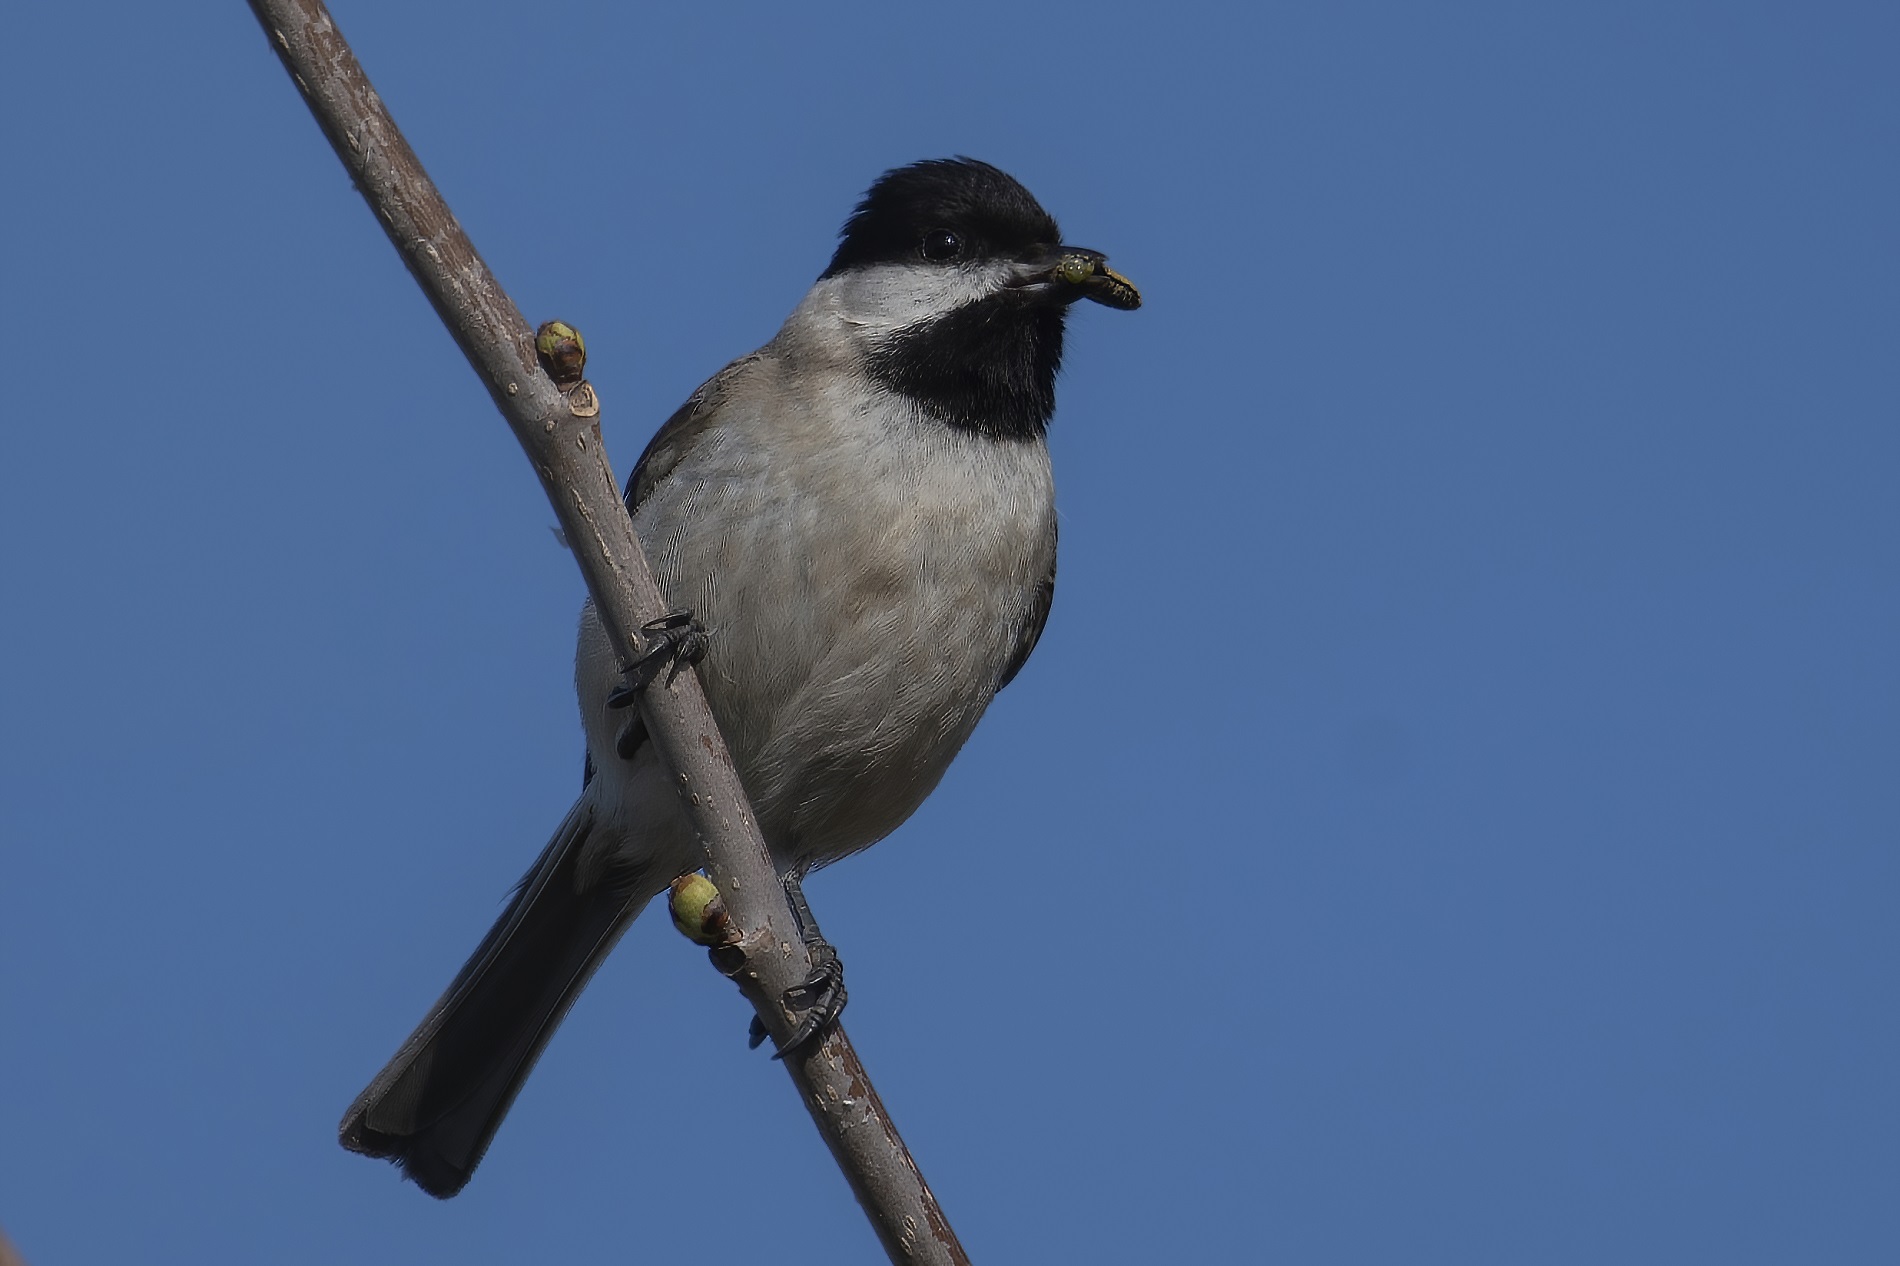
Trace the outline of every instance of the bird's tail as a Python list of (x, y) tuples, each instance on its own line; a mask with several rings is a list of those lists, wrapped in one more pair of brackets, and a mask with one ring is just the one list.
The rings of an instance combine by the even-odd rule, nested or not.
[(518, 888), (508, 906), (451, 985), (399, 1051), (349, 1108), (340, 1125), (340, 1141), (348, 1150), (393, 1160), (426, 1192), (441, 1199), (454, 1195), (467, 1183), (539, 1055), (584, 984), (652, 894), (644, 875), (615, 876), (613, 881), (580, 887), (577, 865), (592, 826), (591, 809), (577, 802)]

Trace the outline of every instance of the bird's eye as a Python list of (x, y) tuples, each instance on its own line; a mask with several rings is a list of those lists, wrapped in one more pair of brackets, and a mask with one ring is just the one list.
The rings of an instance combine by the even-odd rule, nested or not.
[(947, 229), (936, 229), (929, 232), (924, 236), (920, 249), (923, 258), (936, 263), (956, 259), (963, 251), (963, 242), (957, 234)]

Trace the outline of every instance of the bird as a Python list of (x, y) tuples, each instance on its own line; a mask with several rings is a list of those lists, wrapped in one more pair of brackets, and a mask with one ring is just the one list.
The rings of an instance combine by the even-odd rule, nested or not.
[[(1058, 528), (1048, 443), (1068, 309), (1083, 298), (1120, 310), (1140, 306), (1139, 292), (1095, 250), (1064, 244), (1056, 222), (1019, 181), (986, 162), (963, 157), (920, 161), (882, 173), (847, 218), (830, 262), (769, 343), (711, 376), (656, 432), (626, 482), (625, 503), (673, 615), (648, 628), (672, 662), (693, 661), (818, 968), (798, 1002), (807, 1012), (788, 1046), (811, 1039), (844, 1005), (842, 968), (803, 899), (805, 874), (882, 840), (908, 818), (935, 787), (996, 694), (1017, 676), (1039, 641), (1053, 602)], [(618, 661), (590, 602), (581, 612), (575, 679), (586, 742), (582, 792), (480, 945), (419, 1026), (343, 1116), (339, 1138), (347, 1150), (392, 1160), (427, 1194), (446, 1199), (466, 1186), (542, 1050), (593, 972), (648, 901), (705, 859), (630, 702), (660, 665)]]

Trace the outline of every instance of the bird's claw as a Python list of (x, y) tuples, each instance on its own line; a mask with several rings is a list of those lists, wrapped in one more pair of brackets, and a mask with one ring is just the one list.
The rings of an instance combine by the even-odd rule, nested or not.
[[(783, 1000), (787, 1008), (805, 1013), (795, 1030), (773, 1055), (775, 1061), (797, 1052), (816, 1039), (839, 1018), (847, 1000), (842, 965), (835, 950), (828, 942), (817, 940), (809, 945), (813, 960), (813, 970), (804, 982), (786, 991)], [(763, 1021), (754, 1016), (748, 1034), (748, 1047), (753, 1050), (762, 1045), (769, 1035)]]
[[(628, 709), (665, 669), (667, 673), (666, 683), (670, 685), (684, 667), (697, 664), (705, 655), (709, 644), (708, 633), (690, 611), (677, 610), (641, 626), (646, 646), (640, 657), (623, 673), (627, 680), (606, 698), (608, 709)], [(616, 736), (615, 748), (617, 756), (624, 761), (631, 761), (647, 737), (644, 719), (635, 710)]]
[(606, 706), (615, 710), (631, 706), (664, 670), (667, 674), (666, 684), (670, 685), (684, 668), (699, 663), (709, 648), (709, 637), (705, 628), (689, 610), (676, 610), (642, 626), (646, 647), (636, 660), (622, 672), (626, 681), (608, 696)]

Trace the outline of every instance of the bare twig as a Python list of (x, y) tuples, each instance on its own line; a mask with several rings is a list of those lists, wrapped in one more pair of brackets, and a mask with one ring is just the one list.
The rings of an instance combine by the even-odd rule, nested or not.
[(0, 1266), (25, 1266), (25, 1259), (21, 1257), (2, 1231), (0, 1233)]
[[(592, 391), (584, 383), (563, 393), (537, 366), (532, 332), (469, 242), (381, 102), (320, 0), (251, 0), (251, 6), (314, 116), (406, 264), (488, 390), (538, 473), (616, 653), (625, 664), (638, 658), (642, 625), (667, 609), (642, 553), (604, 454)], [(812, 967), (744, 792), (694, 673), (648, 689), (641, 705), (650, 739), (677, 779), (683, 804), (706, 849), (709, 870), (739, 933), (743, 962), (734, 977), (776, 1040), (784, 1041), (794, 1026), (779, 1001)], [(784, 1061), (808, 1109), (894, 1263), (967, 1263), (967, 1258), (894, 1127), (840, 1026)]]

